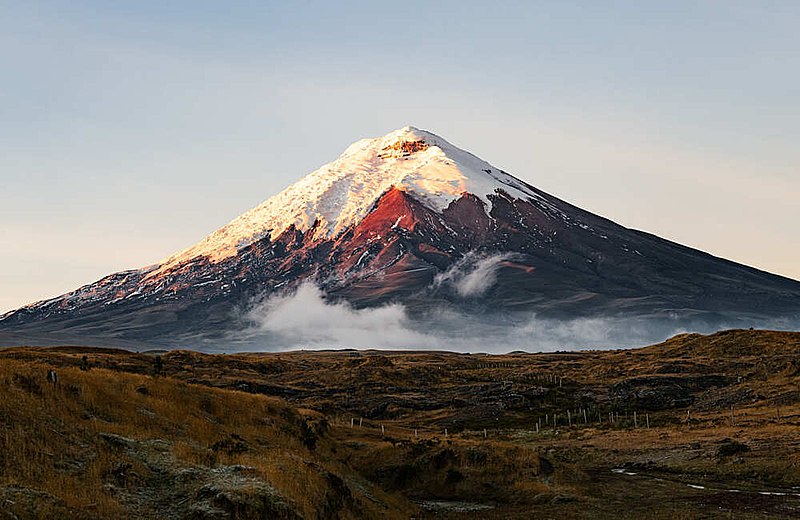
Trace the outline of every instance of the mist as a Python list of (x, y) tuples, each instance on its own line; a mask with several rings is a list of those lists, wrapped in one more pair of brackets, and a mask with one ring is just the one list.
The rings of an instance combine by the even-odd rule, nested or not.
[(429, 289), (433, 295), (446, 297), (425, 298), (424, 311), (416, 304), (413, 311), (400, 303), (359, 309), (344, 300), (333, 300), (312, 282), (305, 282), (291, 292), (270, 295), (265, 299), (252, 303), (237, 319), (245, 325), (231, 338), (229, 346), (237, 350), (262, 351), (309, 349), (387, 349), (501, 353), (513, 351), (542, 352), (565, 350), (636, 347), (660, 342), (677, 334), (689, 332), (708, 333), (727, 328), (757, 327), (784, 329), (799, 325), (777, 321), (753, 323), (743, 318), (702, 318), (673, 312), (642, 317), (613, 316), (566, 319), (541, 317), (529, 311), (496, 310), (463, 312), (449, 301), (481, 304), (481, 299), (497, 282), (498, 271), (503, 264), (514, 259), (514, 254), (483, 254), (472, 252), (435, 277)]
[(513, 254), (482, 255), (475, 252), (469, 252), (445, 271), (435, 276), (433, 284), (434, 288), (449, 286), (453, 288), (457, 294), (463, 298), (478, 297), (483, 295), (496, 282), (497, 272), (503, 262), (512, 258)]
[[(396, 303), (378, 307), (359, 309), (344, 301), (330, 301), (322, 290), (311, 283), (304, 283), (294, 293), (272, 296), (254, 306), (242, 316), (248, 325), (230, 343), (238, 350), (259, 351), (356, 348), (361, 349), (444, 350), (463, 352), (504, 353), (517, 350), (532, 352), (608, 348), (628, 348), (656, 343), (680, 333), (689, 332), (709, 333), (720, 329), (746, 326), (735, 321), (713, 323), (670, 316), (656, 316), (644, 318), (599, 317), (562, 320), (539, 317), (529, 312), (507, 312), (479, 315), (466, 314), (444, 305), (434, 307), (423, 313), (411, 313), (404, 305)], [(492, 276), (487, 258), (474, 262), (475, 268), (447, 277), (447, 283), (461, 283), (470, 288), (465, 294), (485, 285), (468, 276), (480, 269), (488, 278)], [(777, 322), (772, 324), (773, 328), (786, 328)]]
[(329, 303), (322, 291), (312, 283), (304, 283), (292, 294), (275, 296), (257, 305), (248, 312), (246, 317), (253, 325), (242, 334), (248, 339), (265, 341), (288, 348), (312, 347), (317, 348), (407, 348), (433, 348), (437, 339), (420, 331), (414, 330), (402, 305), (394, 304), (374, 308), (356, 309), (346, 302)]

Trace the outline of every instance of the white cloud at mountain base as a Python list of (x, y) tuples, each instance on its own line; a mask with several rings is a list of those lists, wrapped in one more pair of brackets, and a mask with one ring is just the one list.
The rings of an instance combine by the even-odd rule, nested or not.
[(302, 284), (294, 294), (275, 296), (255, 306), (245, 317), (255, 325), (246, 331), (246, 337), (270, 339), (287, 348), (311, 347), (328, 348), (407, 348), (413, 345), (423, 348), (435, 347), (435, 338), (411, 329), (403, 305), (396, 304), (357, 310), (345, 302), (332, 303), (326, 300), (323, 292), (312, 283)]
[(242, 316), (251, 325), (234, 339), (238, 350), (279, 350), (349, 348), (439, 350), (498, 353), (519, 350), (534, 352), (588, 348), (615, 348), (640, 346), (661, 341), (675, 334), (688, 331), (710, 332), (720, 327), (686, 322), (676, 319), (616, 318), (583, 318), (564, 320), (538, 317), (530, 313), (503, 314), (478, 316), (468, 315), (443, 307), (431, 309), (422, 316), (412, 315), (404, 305), (397, 304), (361, 309), (355, 308), (345, 301), (330, 302), (321, 290), (310, 282), (300, 286), (294, 293), (271, 297), (257, 305)]

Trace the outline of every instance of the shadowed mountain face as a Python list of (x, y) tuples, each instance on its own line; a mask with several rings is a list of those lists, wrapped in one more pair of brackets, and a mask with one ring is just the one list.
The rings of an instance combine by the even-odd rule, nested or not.
[[(256, 301), (293, 290), (306, 281), (318, 285), (331, 301), (342, 300), (359, 309), (400, 302), (410, 317), (423, 323), (435, 309), (450, 309), (466, 319), (487, 320), (531, 316), (555, 320), (604, 317), (642, 318), (682, 323), (756, 324), (784, 320), (789, 324), (800, 318), (800, 283), (712, 256), (639, 231), (627, 229), (537, 190), (429, 133), (408, 127), (379, 139), (356, 143), (338, 160), (299, 182), (301, 196), (289, 189), (216, 232), (206, 240), (156, 266), (114, 274), (63, 296), (28, 306), (0, 317), (0, 343), (24, 341), (43, 343), (70, 341), (127, 345), (129, 341), (177, 344), (229, 337), (250, 325), (247, 311)], [(372, 185), (377, 174), (394, 177), (388, 186)], [(442, 196), (442, 186), (455, 186), (453, 193)], [(286, 211), (273, 209), (278, 198)], [(351, 174), (351, 170), (365, 173), (366, 178)], [(298, 212), (290, 213), (299, 196)], [(371, 189), (375, 198), (363, 194)]]

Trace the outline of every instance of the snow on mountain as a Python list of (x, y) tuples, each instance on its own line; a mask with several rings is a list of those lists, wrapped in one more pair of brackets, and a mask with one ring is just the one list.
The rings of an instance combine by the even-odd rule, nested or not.
[(274, 238), (292, 225), (303, 232), (314, 227), (315, 238), (328, 238), (337, 235), (363, 218), (383, 194), (392, 187), (411, 193), (423, 204), (439, 212), (466, 192), (480, 197), (490, 211), (491, 203), (487, 196), (501, 189), (516, 197), (539, 199), (538, 195), (518, 180), (477, 157), (453, 145), (435, 134), (411, 126), (407, 126), (380, 137), (360, 140), (349, 146), (339, 158), (323, 166), (255, 208), (243, 214), (196, 244), (167, 259), (161, 267), (165, 269), (200, 256), (219, 261), (234, 255), (239, 249), (265, 237)]

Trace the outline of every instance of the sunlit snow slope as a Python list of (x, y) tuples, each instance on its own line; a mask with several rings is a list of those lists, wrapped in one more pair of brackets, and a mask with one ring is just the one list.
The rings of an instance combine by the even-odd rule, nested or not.
[(381, 137), (360, 140), (353, 144), (336, 160), (323, 166), (255, 208), (241, 215), (197, 244), (169, 258), (164, 267), (174, 265), (198, 256), (207, 256), (216, 261), (233, 255), (241, 248), (267, 236), (273, 239), (291, 225), (302, 231), (314, 228), (313, 235), (318, 238), (335, 236), (358, 222), (373, 209), (376, 201), (392, 187), (405, 191), (433, 210), (441, 211), (465, 193), (476, 195), (486, 202), (488, 210), (492, 205), (487, 195), (496, 193), (498, 188), (522, 198), (539, 197), (521, 182), (479, 158), (454, 146), (440, 137), (408, 125)]

